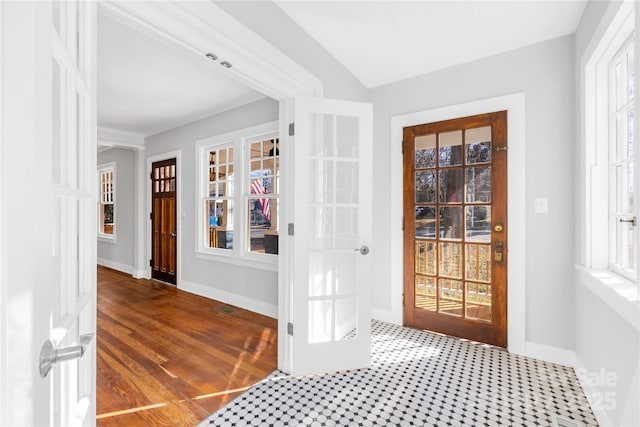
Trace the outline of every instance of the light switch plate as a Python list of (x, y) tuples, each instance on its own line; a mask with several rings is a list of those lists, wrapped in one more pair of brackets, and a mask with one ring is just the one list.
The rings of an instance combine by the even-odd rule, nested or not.
[(546, 197), (536, 197), (534, 201), (534, 207), (535, 213), (547, 213), (548, 211), (548, 198)]

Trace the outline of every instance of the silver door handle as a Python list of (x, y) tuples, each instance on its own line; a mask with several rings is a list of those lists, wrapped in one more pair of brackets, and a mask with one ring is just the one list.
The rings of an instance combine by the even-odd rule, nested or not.
[(362, 255), (367, 255), (369, 253), (369, 249), (368, 246), (364, 245), (359, 248), (356, 248), (355, 251), (359, 251)]
[(41, 378), (45, 378), (52, 368), (55, 363), (80, 358), (83, 356), (92, 340), (94, 335), (92, 332), (88, 334), (84, 334), (79, 337), (79, 345), (58, 349), (55, 348), (51, 340), (49, 339), (43, 344), (40, 355), (39, 367), (39, 371)]
[(175, 237), (178, 235), (175, 233), (171, 233), (171, 237)]

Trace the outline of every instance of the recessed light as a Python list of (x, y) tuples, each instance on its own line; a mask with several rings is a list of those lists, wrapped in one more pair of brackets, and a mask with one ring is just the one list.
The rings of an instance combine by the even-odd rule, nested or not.
[(227, 61), (223, 61), (219, 64), (225, 67), (226, 68), (231, 68), (232, 66), (232, 64)]
[(207, 53), (206, 56), (212, 60), (214, 60), (214, 61), (218, 59), (218, 58), (215, 54), (211, 53)]

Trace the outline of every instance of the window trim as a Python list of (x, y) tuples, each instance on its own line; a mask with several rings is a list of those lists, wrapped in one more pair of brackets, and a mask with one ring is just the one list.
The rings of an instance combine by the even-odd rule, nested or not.
[[(278, 120), (230, 132), (201, 139), (195, 141), (195, 163), (196, 195), (195, 206), (196, 210), (195, 233), (195, 256), (200, 259), (271, 271), (278, 271), (278, 255), (251, 252), (247, 250), (247, 227), (245, 223), (248, 208), (244, 203), (247, 198), (246, 193), (250, 190), (248, 180), (244, 173), (248, 169), (247, 148), (247, 141), (254, 141), (258, 138), (280, 138)], [(235, 225), (234, 230), (234, 245), (232, 250), (208, 247), (205, 238), (206, 234), (204, 228), (208, 221), (205, 217), (202, 205), (203, 200), (207, 198), (208, 168), (208, 157), (206, 153), (211, 149), (232, 143), (234, 148), (234, 174), (236, 178), (234, 182), (234, 206), (233, 220)]]
[[(110, 162), (98, 165), (97, 170), (97, 184), (98, 188), (97, 213), (97, 236), (100, 241), (102, 241), (115, 244), (117, 240), (116, 214), (117, 210), (116, 208), (117, 204), (117, 182), (116, 161)], [(112, 202), (114, 214), (113, 223), (113, 233), (111, 234), (102, 233), (101, 215), (102, 197), (101, 178), (101, 174), (110, 171), (113, 173), (113, 177), (112, 181), (113, 187), (112, 194), (113, 202)]]
[[(640, 299), (640, 281), (635, 278), (631, 280), (610, 268), (610, 239), (609, 184), (610, 180), (609, 159), (609, 148), (610, 128), (609, 124), (610, 104), (609, 90), (610, 86), (609, 71), (611, 62), (632, 35), (636, 25), (637, 15), (633, 2), (623, 2), (613, 13), (608, 25), (598, 30), (599, 37), (588, 49), (581, 62), (581, 69), (583, 77), (580, 90), (584, 93), (584, 112), (581, 128), (583, 135), (583, 168), (584, 175), (582, 220), (584, 225), (585, 238), (581, 248), (584, 252), (583, 264), (576, 264), (576, 271), (585, 279), (579, 282), (593, 290), (595, 285), (604, 289), (599, 294), (608, 306), (614, 308), (621, 303), (626, 306), (631, 303), (637, 311), (637, 303)], [(634, 163), (637, 169), (639, 155), (637, 150), (640, 132), (638, 132), (638, 97), (634, 96), (635, 113)], [(635, 50), (636, 70), (638, 59), (638, 28), (635, 28), (636, 37), (633, 42)], [(636, 237), (635, 265), (639, 266), (638, 241)], [(637, 91), (640, 73), (636, 72), (635, 85)], [(638, 218), (639, 207), (637, 202), (633, 213)], [(639, 188), (635, 185), (635, 200), (638, 200)], [(636, 276), (640, 270), (636, 267)]]
[[(632, 282), (636, 282), (638, 274), (638, 258), (637, 254), (638, 248), (638, 225), (636, 225), (634, 243), (634, 268), (627, 268), (617, 263), (618, 250), (617, 245), (621, 242), (617, 241), (617, 220), (627, 219), (631, 217), (636, 218), (636, 209), (632, 214), (616, 212), (615, 206), (616, 202), (616, 189), (619, 184), (615, 172), (616, 166), (630, 160), (619, 161), (616, 157), (616, 131), (616, 118), (618, 111), (616, 104), (617, 90), (615, 76), (615, 63), (625, 57), (630, 49), (634, 49), (634, 31), (630, 32), (624, 41), (611, 45), (619, 47), (611, 56), (612, 48), (607, 49), (607, 55), (603, 59), (608, 59), (607, 68), (607, 127), (608, 133), (607, 142), (608, 164), (608, 213), (609, 217), (608, 224), (609, 229), (608, 270)], [(634, 143), (634, 156), (630, 161), (634, 168), (637, 166), (635, 151), (638, 151)], [(626, 103), (622, 108), (627, 112), (629, 108), (633, 109), (635, 102), (635, 94), (630, 108)], [(637, 186), (634, 181), (634, 199), (637, 200)], [(623, 137), (626, 141), (627, 130), (625, 126)], [(625, 78), (625, 89), (627, 89), (626, 85), (627, 80)], [(623, 92), (626, 96), (627, 90)]]

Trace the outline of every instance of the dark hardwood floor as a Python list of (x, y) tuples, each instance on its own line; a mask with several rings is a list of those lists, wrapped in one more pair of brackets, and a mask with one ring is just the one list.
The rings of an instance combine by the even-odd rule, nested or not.
[(277, 320), (178, 290), (174, 287), (150, 280), (137, 280), (128, 275), (98, 266), (97, 360), (97, 426), (194, 426), (213, 412), (276, 369)]

